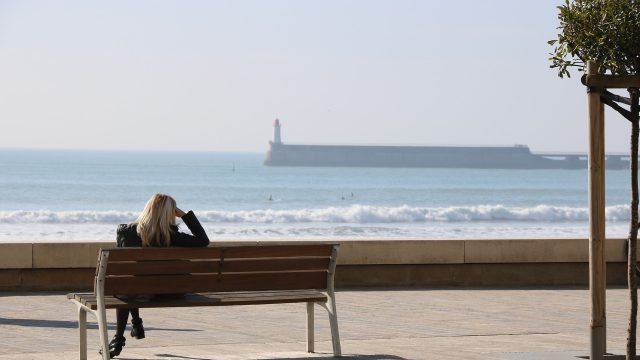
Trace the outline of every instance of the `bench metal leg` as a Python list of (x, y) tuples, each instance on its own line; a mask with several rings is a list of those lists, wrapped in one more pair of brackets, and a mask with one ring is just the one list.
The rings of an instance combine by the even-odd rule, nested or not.
[(329, 296), (328, 303), (322, 305), (328, 312), (331, 331), (332, 337), (332, 342), (334, 357), (341, 357), (342, 355), (339, 335), (338, 324), (335, 300), (332, 296)]
[(338, 325), (337, 313), (335, 301), (334, 297), (330, 297), (328, 307), (330, 324), (332, 336), (332, 341), (334, 356), (338, 357), (342, 357)]
[(104, 285), (106, 273), (106, 265), (108, 261), (109, 253), (108, 251), (101, 251), (99, 258), (99, 265), (97, 270), (95, 286), (94, 285), (97, 305), (97, 310), (95, 313), (98, 320), (100, 339), (103, 360), (110, 360), (109, 347), (108, 343), (109, 343), (108, 337), (104, 293)]
[(306, 302), (307, 312), (307, 352), (313, 353), (314, 351), (314, 302)]
[(108, 335), (107, 326), (106, 313), (103, 307), (102, 310), (97, 310), (97, 314), (99, 329), (100, 338), (100, 342), (102, 350), (102, 354), (103, 360), (110, 360), (109, 354)]
[(79, 340), (79, 356), (80, 360), (87, 360), (87, 313), (85, 309), (78, 305), (78, 318)]
[(341, 357), (342, 355), (339, 335), (337, 315), (334, 285), (334, 279), (337, 263), (337, 254), (339, 245), (334, 245), (332, 250), (329, 267), (329, 270), (327, 274), (327, 303), (322, 305), (328, 311), (332, 337), (332, 344), (334, 357)]

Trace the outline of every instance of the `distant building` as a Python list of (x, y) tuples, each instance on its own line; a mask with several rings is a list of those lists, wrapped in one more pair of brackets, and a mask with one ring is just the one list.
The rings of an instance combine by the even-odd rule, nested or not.
[(276, 118), (274, 124), (274, 136), (273, 143), (276, 144), (282, 144), (281, 137), (281, 129), (279, 119)]

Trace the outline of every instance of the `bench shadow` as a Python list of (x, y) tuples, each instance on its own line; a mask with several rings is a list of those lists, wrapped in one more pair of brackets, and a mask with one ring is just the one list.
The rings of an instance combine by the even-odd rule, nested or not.
[(318, 359), (336, 359), (359, 360), (408, 360), (405, 358), (393, 355), (383, 354), (361, 355), (353, 354), (355, 355), (344, 355), (340, 358), (336, 358), (331, 355), (324, 356), (318, 357), (313, 357), (277, 358), (262, 358), (268, 360), (302, 360), (311, 359), (309, 360)]
[[(604, 359), (607, 360), (624, 360), (626, 359), (626, 355), (619, 355), (607, 353), (607, 354), (604, 355)], [(588, 355), (584, 355), (586, 356), (576, 356), (576, 358), (581, 359), (589, 359), (590, 356)], [(640, 360), (640, 355), (636, 355), (635, 359), (638, 360)]]
[[(78, 322), (76, 321), (49, 320), (39, 319), (6, 318), (0, 317), (0, 325), (9, 325), (31, 327), (56, 328), (63, 328), (74, 329), (78, 328)], [(192, 332), (201, 331), (203, 330), (191, 329), (182, 329), (158, 328), (145, 326), (145, 330), (150, 331), (173, 331)], [(87, 329), (98, 329), (97, 323), (93, 322), (87, 322)], [(115, 324), (110, 324), (106, 326), (110, 330), (115, 330)]]
[[(350, 355), (344, 355), (340, 358), (336, 358), (331, 354), (327, 354), (324, 356), (302, 357), (288, 357), (284, 358), (280, 357), (269, 358), (265, 357), (259, 357), (263, 360), (295, 360), (334, 359), (359, 360), (408, 360), (405, 358), (394, 355), (382, 354), (360, 355), (356, 354)], [(209, 357), (204, 358), (202, 357), (194, 357), (169, 354), (154, 354), (158, 357), (169, 360), (215, 360), (215, 358)], [(123, 358), (120, 360), (128, 360)]]

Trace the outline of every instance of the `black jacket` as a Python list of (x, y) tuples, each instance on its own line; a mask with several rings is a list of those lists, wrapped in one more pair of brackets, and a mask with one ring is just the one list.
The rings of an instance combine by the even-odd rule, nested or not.
[[(171, 226), (170, 233), (170, 246), (179, 247), (204, 247), (209, 245), (209, 240), (203, 228), (193, 212), (194, 211), (190, 211), (182, 217), (182, 219), (193, 235), (181, 232), (178, 231), (178, 227), (174, 225)], [(142, 241), (137, 233), (136, 224), (120, 224), (117, 229), (117, 247), (142, 247)]]

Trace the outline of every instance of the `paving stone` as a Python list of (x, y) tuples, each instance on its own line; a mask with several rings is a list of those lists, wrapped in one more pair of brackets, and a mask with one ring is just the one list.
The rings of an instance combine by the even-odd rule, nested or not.
[[(337, 293), (338, 314), (344, 359), (382, 360), (425, 359), (518, 360), (546, 359), (551, 360), (577, 359), (589, 353), (589, 291), (582, 289), (422, 289), (415, 290), (378, 289), (374, 290), (344, 290)], [(316, 306), (316, 354), (306, 354), (306, 313), (304, 304), (279, 304), (258, 306), (142, 309), (147, 338), (140, 340), (129, 338), (120, 359), (185, 360), (287, 359), (332, 359), (330, 330), (325, 310)], [(77, 359), (77, 313), (75, 307), (62, 293), (5, 293), (0, 296), (0, 360)], [(608, 348), (625, 349), (628, 300), (627, 289), (608, 289), (607, 296)], [(90, 359), (99, 359), (97, 324), (89, 314), (88, 346)], [(115, 322), (115, 313), (109, 311), (108, 321)]]

